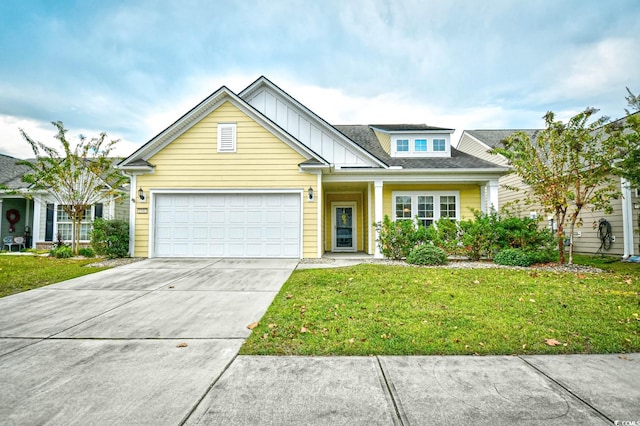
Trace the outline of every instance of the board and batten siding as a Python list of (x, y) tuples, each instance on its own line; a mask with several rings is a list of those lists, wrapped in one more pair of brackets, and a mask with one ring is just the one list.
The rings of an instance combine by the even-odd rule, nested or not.
[[(226, 101), (214, 111), (190, 128), (148, 160), (155, 168), (154, 173), (138, 176), (136, 184), (147, 192), (155, 190), (186, 190), (190, 189), (199, 190), (234, 189), (246, 191), (275, 190), (279, 189), (304, 191), (311, 186), (317, 190), (317, 176), (300, 172), (298, 166), (305, 158), (230, 103)], [(303, 200), (303, 257), (317, 257), (317, 202), (307, 202), (306, 196)], [(149, 196), (144, 204), (138, 200), (136, 208), (149, 208), (147, 215), (136, 212), (135, 256), (147, 257), (149, 253), (149, 225), (152, 212)], [(217, 152), (217, 123), (237, 123), (237, 152)]]
[(339, 166), (366, 166), (371, 164), (370, 160), (343, 142), (325, 127), (316, 125), (317, 121), (301, 110), (279, 94), (267, 89), (257, 91), (248, 101), (251, 105), (329, 162)]

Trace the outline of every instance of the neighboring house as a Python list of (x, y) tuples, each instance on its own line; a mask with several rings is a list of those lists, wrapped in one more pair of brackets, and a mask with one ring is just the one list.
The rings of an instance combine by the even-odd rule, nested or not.
[(381, 222), (386, 214), (393, 219), (418, 218), (426, 224), (445, 216), (457, 220), (472, 217), (472, 209), (487, 210), (488, 206), (498, 207), (498, 180), (508, 169), (452, 148), (450, 137), (454, 130), (419, 124), (336, 126), (331, 125), (262, 76), (238, 94), (223, 86), (140, 148), (117, 166), (131, 177), (131, 255), (145, 257), (266, 257), (319, 258), (326, 252), (364, 252), (381, 257), (376, 241), (374, 223)]
[[(0, 153), (0, 189), (0, 207), (0, 237), (25, 237), (26, 248), (35, 248), (48, 249), (56, 241), (59, 233), (63, 240), (69, 242), (71, 238), (71, 221), (65, 212), (61, 209), (52, 196), (45, 191), (35, 191), (26, 183), (22, 182), (22, 176), (31, 171), (27, 166), (17, 164), (18, 159)], [(100, 217), (128, 220), (129, 216), (129, 204), (128, 199), (117, 200), (110, 196), (93, 205), (81, 223), (81, 243), (89, 243), (89, 233), (93, 219)]]
[[(594, 211), (587, 206), (583, 208), (580, 216), (583, 221), (583, 226), (574, 230), (574, 251), (578, 253), (619, 255), (625, 258), (639, 253), (639, 239), (636, 231), (640, 225), (639, 218), (639, 204), (638, 190), (630, 188), (628, 184), (624, 179), (620, 179), (619, 188), (623, 196), (612, 201), (614, 212), (610, 215), (600, 211)], [(500, 130), (464, 130), (456, 148), (501, 166), (508, 166), (508, 161), (500, 155), (494, 155), (487, 152), (492, 148), (502, 146), (501, 142), (516, 131), (526, 132), (533, 140), (539, 130), (504, 129)], [(548, 222), (552, 215), (546, 214), (539, 205), (525, 205), (526, 187), (516, 175), (507, 175), (500, 178), (499, 200), (500, 206), (511, 205), (518, 206), (513, 210), (517, 214), (529, 216), (533, 214), (540, 215)], [(612, 240), (607, 244), (603, 244), (599, 230), (600, 219), (604, 219), (610, 224)], [(508, 189), (504, 186), (520, 188), (520, 192)]]

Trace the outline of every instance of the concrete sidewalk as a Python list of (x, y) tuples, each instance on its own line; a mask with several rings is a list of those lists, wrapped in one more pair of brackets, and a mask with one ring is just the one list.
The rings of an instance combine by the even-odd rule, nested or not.
[(211, 390), (186, 424), (260, 425), (431, 425), (449, 424), (508, 425), (532, 424), (541, 425), (591, 425), (610, 424), (616, 421), (640, 421), (640, 354), (627, 355), (572, 355), (568, 356), (484, 357), (461, 356), (443, 357), (273, 357), (239, 356)]
[(498, 357), (275, 357), (237, 356), (238, 350), (250, 332), (246, 326), (261, 317), (298, 261), (211, 259), (152, 259), (0, 299), (0, 425), (46, 424), (87, 425), (271, 424), (275, 425), (514, 424), (610, 424), (616, 421), (640, 423), (640, 354)]

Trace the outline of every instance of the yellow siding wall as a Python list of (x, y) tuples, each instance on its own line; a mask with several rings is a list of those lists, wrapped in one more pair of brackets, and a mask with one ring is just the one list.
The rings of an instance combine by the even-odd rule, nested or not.
[(379, 132), (374, 130), (374, 132), (380, 143), (382, 147), (387, 153), (391, 155), (391, 138), (389, 134)]
[(383, 186), (383, 215), (387, 215), (393, 219), (392, 204), (392, 191), (460, 191), (460, 209), (461, 219), (464, 220), (473, 218), (472, 209), (481, 210), (481, 203), (480, 186), (471, 184), (464, 185), (432, 184), (433, 185), (415, 184), (406, 185), (402, 184), (391, 184)]
[[(226, 102), (196, 124), (147, 161), (156, 166), (154, 173), (137, 177), (137, 186), (143, 188), (147, 192), (157, 189), (195, 188), (220, 189), (247, 189), (274, 188), (293, 189), (306, 190), (309, 186), (316, 187), (318, 178), (314, 175), (301, 173), (297, 165), (306, 159), (284, 143), (229, 102)], [(303, 206), (303, 257), (317, 257), (317, 203), (304, 201)], [(217, 153), (217, 124), (219, 123), (237, 123), (237, 153)], [(143, 257), (149, 256), (149, 220), (152, 212), (149, 208), (149, 214), (136, 214), (135, 255)], [(138, 202), (137, 207), (151, 207), (146, 203)]]

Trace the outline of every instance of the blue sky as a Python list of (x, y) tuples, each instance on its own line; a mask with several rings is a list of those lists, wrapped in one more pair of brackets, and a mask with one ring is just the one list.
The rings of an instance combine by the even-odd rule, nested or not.
[(0, 153), (21, 157), (33, 156), (17, 129), (21, 128), (40, 142), (53, 142), (51, 121), (62, 120), (71, 137), (82, 134), (92, 137), (105, 130), (112, 139), (120, 139), (118, 154), (127, 156), (223, 84), (238, 93), (262, 74), (332, 124), (421, 123), (457, 129), (455, 140), (463, 129), (532, 128), (543, 126), (541, 116), (550, 109), (565, 118), (589, 105), (601, 109), (601, 114), (617, 118), (624, 115), (626, 89), (640, 93), (640, 2), (636, 0), (540, 0), (532, 1), (422, 0), (226, 1), (2, 0), (0, 10)]

